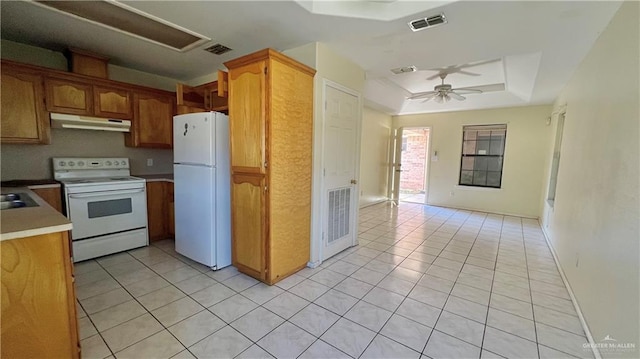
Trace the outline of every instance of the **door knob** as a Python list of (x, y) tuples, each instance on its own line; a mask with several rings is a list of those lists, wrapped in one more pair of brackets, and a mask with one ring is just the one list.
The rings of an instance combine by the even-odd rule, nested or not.
[(357, 185), (357, 180), (356, 179), (352, 179), (350, 182), (350, 183), (355, 185), (356, 183)]

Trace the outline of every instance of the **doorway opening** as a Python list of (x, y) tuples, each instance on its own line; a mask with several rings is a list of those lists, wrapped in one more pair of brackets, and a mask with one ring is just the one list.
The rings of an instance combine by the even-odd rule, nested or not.
[(399, 150), (401, 169), (398, 184), (398, 188), (399, 200), (404, 202), (425, 203), (427, 202), (428, 155), (429, 151), (430, 129), (425, 127), (417, 128), (402, 128), (402, 142)]

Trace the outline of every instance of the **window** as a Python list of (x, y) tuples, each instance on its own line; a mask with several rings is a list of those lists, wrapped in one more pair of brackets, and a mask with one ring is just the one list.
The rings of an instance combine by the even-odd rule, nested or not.
[(460, 175), (459, 184), (466, 186), (501, 188), (504, 151), (506, 138), (506, 125), (484, 125), (482, 126), (463, 126), (463, 138)]

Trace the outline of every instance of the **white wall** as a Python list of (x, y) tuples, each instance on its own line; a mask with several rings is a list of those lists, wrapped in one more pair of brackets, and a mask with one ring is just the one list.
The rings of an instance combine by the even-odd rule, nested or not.
[[(551, 106), (531, 106), (497, 109), (400, 116), (393, 117), (393, 127), (431, 127), (431, 157), (436, 150), (438, 154), (438, 161), (431, 160), (427, 183), (428, 203), (434, 205), (468, 209), (530, 217), (538, 217), (540, 210), (540, 197), (542, 193), (542, 178), (549, 150), (548, 145), (551, 129), (546, 123), (551, 111)], [(462, 125), (479, 125), (482, 124), (507, 124), (507, 135), (503, 168), (502, 189), (495, 189), (458, 186), (461, 159), (462, 133)]]
[[(640, 208), (639, 170), (640, 154), (639, 67), (639, 3), (634, 0), (624, 3), (577, 70), (557, 101), (556, 111), (566, 104), (566, 112), (554, 209), (545, 202), (541, 217), (543, 225), (596, 342), (609, 335), (620, 343), (634, 343), (640, 348), (639, 314)], [(548, 155), (543, 195), (546, 199), (551, 156)], [(623, 357), (639, 358), (640, 352), (636, 351), (619, 355)], [(604, 357), (619, 357), (603, 352)], [(546, 145), (551, 149), (554, 145), (552, 140)], [(558, 121), (554, 115), (553, 129)]]
[(388, 199), (388, 192), (390, 164), (390, 147), (392, 120), (391, 116), (364, 106), (362, 123), (360, 173), (359, 182), (361, 191), (359, 205), (361, 207), (380, 202)]

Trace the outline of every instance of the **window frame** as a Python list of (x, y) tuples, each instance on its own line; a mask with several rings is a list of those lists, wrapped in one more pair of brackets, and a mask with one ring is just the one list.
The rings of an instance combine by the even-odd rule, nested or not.
[[(507, 123), (502, 124), (474, 125), (462, 125), (462, 133), (461, 158), (459, 171), (458, 186), (487, 189), (501, 189), (502, 187), (504, 168), (504, 162), (507, 134)], [(478, 154), (477, 142), (478, 138), (475, 139), (476, 143), (473, 154), (465, 154), (465, 133), (468, 131), (491, 131), (496, 130), (504, 131), (504, 136), (502, 139), (502, 146), (500, 149), (500, 154), (491, 154), (491, 147), (492, 135), (489, 136), (488, 153), (486, 154)], [(487, 184), (487, 176), (489, 172), (499, 172), (497, 171), (489, 171), (488, 168), (489, 165), (487, 160), (485, 172), (485, 184), (476, 184), (474, 183), (476, 161), (477, 158), (482, 158), (486, 159), (491, 158), (499, 158), (500, 160), (499, 180), (497, 185), (491, 185)], [(474, 167), (471, 183), (462, 183), (463, 175), (463, 171), (467, 172), (471, 170), (467, 169), (463, 169), (465, 158), (474, 158)]]

